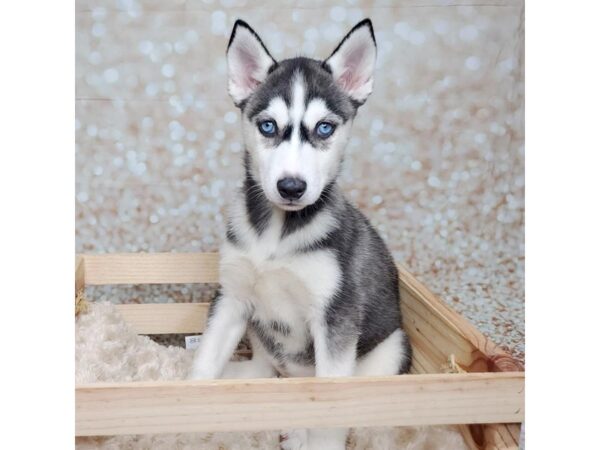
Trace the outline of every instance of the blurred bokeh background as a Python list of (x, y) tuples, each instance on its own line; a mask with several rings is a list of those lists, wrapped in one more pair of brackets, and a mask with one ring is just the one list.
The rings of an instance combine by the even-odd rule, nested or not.
[[(225, 48), (234, 20), (242, 17), (257, 30), (276, 59), (302, 54), (324, 59), (353, 24), (365, 17), (373, 18), (378, 46), (378, 58), (374, 92), (358, 114), (341, 181), (350, 199), (364, 211), (386, 240), (396, 258), (486, 334), (524, 360), (524, 36), (523, 1), (513, 0), (444, 1), (434, 0), (323, 1), (173, 0), (76, 0), (76, 247), (78, 252), (187, 251), (216, 251), (223, 237), (227, 200), (240, 184), (242, 147), (239, 114), (227, 94)], [(212, 294), (192, 286), (123, 289), (99, 289), (95, 296), (116, 301), (198, 301)]]

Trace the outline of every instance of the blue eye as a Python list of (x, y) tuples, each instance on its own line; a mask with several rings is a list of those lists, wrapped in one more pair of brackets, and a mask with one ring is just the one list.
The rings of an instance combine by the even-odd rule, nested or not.
[(271, 137), (275, 135), (276, 134), (276, 130), (277, 128), (275, 122), (271, 120), (265, 120), (267, 121), (260, 122), (259, 125), (259, 130), (264, 136)]
[(328, 122), (320, 122), (317, 126), (316, 130), (317, 134), (320, 138), (328, 138), (332, 134), (335, 129), (334, 125)]

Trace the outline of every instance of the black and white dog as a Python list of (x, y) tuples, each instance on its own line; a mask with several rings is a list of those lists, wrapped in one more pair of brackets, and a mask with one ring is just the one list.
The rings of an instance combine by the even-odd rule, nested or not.
[[(226, 243), (222, 246), (220, 268), (221, 293), (211, 305), (207, 327), (193, 364), (191, 379), (297, 376), (327, 377), (361, 375), (388, 375), (406, 373), (410, 367), (411, 349), (407, 336), (401, 327), (398, 276), (393, 260), (383, 241), (362, 214), (345, 199), (336, 183), (354, 117), (372, 90), (376, 51), (376, 44), (371, 22), (367, 19), (356, 25), (325, 61), (301, 57), (275, 61), (255, 31), (241, 19), (235, 23), (227, 50), (229, 93), (241, 111), (245, 148), (244, 162), (245, 174), (244, 186), (234, 203), (228, 223)], [(282, 444), (284, 448), (306, 448), (324, 450), (345, 448), (346, 430), (298, 430), (288, 433)], [(229, 362), (240, 340), (247, 331), (254, 355), (250, 361)]]

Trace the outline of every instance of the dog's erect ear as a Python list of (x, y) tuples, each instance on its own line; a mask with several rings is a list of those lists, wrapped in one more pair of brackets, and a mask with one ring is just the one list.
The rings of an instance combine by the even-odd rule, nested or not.
[(276, 63), (254, 30), (245, 22), (238, 19), (234, 25), (228, 46), (227, 51), (228, 74), (229, 78), (229, 93), (237, 105), (242, 104), (267, 77), (270, 67)]
[(371, 19), (365, 19), (357, 24), (344, 38), (324, 63), (330, 70), (336, 82), (351, 98), (360, 103), (364, 102), (373, 89), (373, 75), (376, 58), (376, 44)]

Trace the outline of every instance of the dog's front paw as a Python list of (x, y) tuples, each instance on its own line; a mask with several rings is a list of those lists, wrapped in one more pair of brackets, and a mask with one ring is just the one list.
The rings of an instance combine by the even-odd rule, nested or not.
[(216, 378), (214, 374), (209, 372), (205, 368), (201, 367), (194, 366), (188, 374), (187, 379), (188, 380), (207, 380)]
[(308, 434), (306, 429), (296, 429), (280, 433), (280, 444), (281, 450), (308, 450)]

